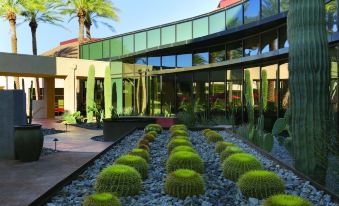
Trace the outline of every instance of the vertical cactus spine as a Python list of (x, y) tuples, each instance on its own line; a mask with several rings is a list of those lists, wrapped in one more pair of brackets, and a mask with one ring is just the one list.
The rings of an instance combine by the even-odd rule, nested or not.
[(325, 17), (325, 7), (323, 0), (299, 0), (290, 2), (288, 17), (289, 57), (289, 70), (290, 78), (289, 78), (291, 93), (291, 123), (290, 127), (293, 139), (293, 146), (296, 168), (312, 178), (322, 183), (325, 181), (327, 162), (327, 152), (326, 148), (328, 137), (329, 101), (329, 71), (330, 67), (329, 62), (328, 44)]
[(111, 118), (112, 114), (111, 115), (112, 101), (112, 89), (111, 72), (110, 67), (108, 66), (105, 71), (104, 84), (104, 91), (105, 109), (105, 118)]
[(254, 125), (254, 100), (253, 96), (252, 81), (251, 77), (250, 70), (246, 70), (245, 73), (245, 88), (246, 86), (245, 96), (247, 108), (248, 117), (248, 121), (251, 127), (255, 126)]
[(87, 120), (88, 122), (92, 122), (93, 120), (93, 111), (90, 111), (89, 108), (94, 106), (94, 97), (95, 79), (95, 69), (94, 65), (91, 65), (89, 69), (88, 74), (86, 88), (86, 106)]

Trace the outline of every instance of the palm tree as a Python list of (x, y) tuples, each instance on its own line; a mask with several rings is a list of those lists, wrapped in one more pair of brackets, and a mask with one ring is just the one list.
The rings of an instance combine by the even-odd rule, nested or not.
[[(39, 22), (43, 23), (47, 23), (59, 26), (62, 26), (56, 22), (62, 22), (61, 18), (55, 10), (56, 8), (56, 4), (59, 0), (40, 0), (38, 4), (36, 0), (26, 0), (23, 6), (23, 10), (21, 14), (24, 18), (24, 22), (28, 22), (31, 30), (32, 40), (32, 47), (33, 55), (37, 55), (37, 44), (36, 33), (38, 26)], [(35, 90), (36, 98), (39, 99), (40, 95), (40, 93), (39, 78), (35, 78), (36, 85)]]
[[(9, 21), (10, 27), (11, 39), (11, 43), (12, 53), (17, 53), (17, 42), (16, 29), (16, 25), (17, 15), (21, 13), (23, 0), (0, 0), (0, 16)], [(16, 88), (20, 88), (19, 76), (14, 78)]]
[(118, 20), (117, 12), (119, 11), (113, 4), (110, 0), (97, 0), (93, 6), (91, 7), (94, 9), (89, 10), (86, 15), (85, 22), (84, 22), (86, 30), (86, 37), (89, 41), (91, 38), (91, 29), (92, 23), (97, 27), (98, 27), (98, 23), (100, 23), (104, 25), (113, 31), (114, 31), (114, 27), (106, 22), (100, 21), (102, 19), (110, 19), (115, 21), (119, 21)]

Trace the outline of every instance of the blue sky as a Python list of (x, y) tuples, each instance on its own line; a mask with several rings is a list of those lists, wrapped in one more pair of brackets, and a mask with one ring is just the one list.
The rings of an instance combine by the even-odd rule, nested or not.
[[(216, 8), (220, 0), (113, 0), (115, 6), (121, 10), (118, 14), (120, 18), (120, 22), (111, 22), (116, 31), (114, 32), (102, 25), (101, 24), (98, 29), (93, 26), (92, 33), (92, 37), (106, 37), (158, 25), (199, 15), (216, 9)], [(64, 17), (65, 21), (63, 24), (68, 30), (53, 26), (44, 24), (40, 24), (37, 32), (38, 50), (38, 54), (48, 50), (59, 45), (59, 42), (78, 37), (78, 25), (76, 19), (68, 23), (68, 17)], [(17, 29), (18, 47), (18, 53), (25, 54), (32, 54), (31, 43), (31, 36), (29, 27), (27, 23), (18, 25)], [(8, 22), (1, 19), (0, 22), (0, 52), (11, 52), (10, 38), (10, 34)], [(20, 16), (17, 22), (21, 23)]]

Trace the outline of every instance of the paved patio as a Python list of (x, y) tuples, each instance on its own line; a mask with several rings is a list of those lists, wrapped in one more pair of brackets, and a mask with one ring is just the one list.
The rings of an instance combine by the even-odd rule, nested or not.
[[(21, 206), (28, 205), (33, 201), (55, 185), (71, 174), (94, 157), (99, 153), (111, 145), (111, 143), (103, 142), (97, 142), (90, 139), (91, 137), (103, 134), (101, 130), (90, 130), (69, 126), (68, 127), (68, 132), (45, 136), (44, 147), (55, 149), (53, 139), (58, 138), (57, 148), (60, 152), (44, 156), (38, 162), (24, 163), (12, 160), (0, 160), (0, 205), (9, 206)], [(56, 120), (41, 120), (34, 122), (42, 124), (44, 128), (49, 128), (62, 129), (63, 125), (54, 122)]]

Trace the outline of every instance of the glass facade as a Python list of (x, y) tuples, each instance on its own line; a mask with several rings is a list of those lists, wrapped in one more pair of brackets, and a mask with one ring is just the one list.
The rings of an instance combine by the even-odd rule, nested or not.
[(262, 18), (263, 18), (275, 15), (279, 12), (279, 0), (262, 0), (261, 3), (261, 14)]
[(236, 6), (227, 10), (226, 13), (226, 26), (228, 29), (239, 26), (243, 24), (243, 6), (241, 5), (237, 5), (239, 6)]
[(260, 19), (260, 0), (250, 0), (244, 3), (244, 22), (245, 24), (250, 23), (256, 21)]

